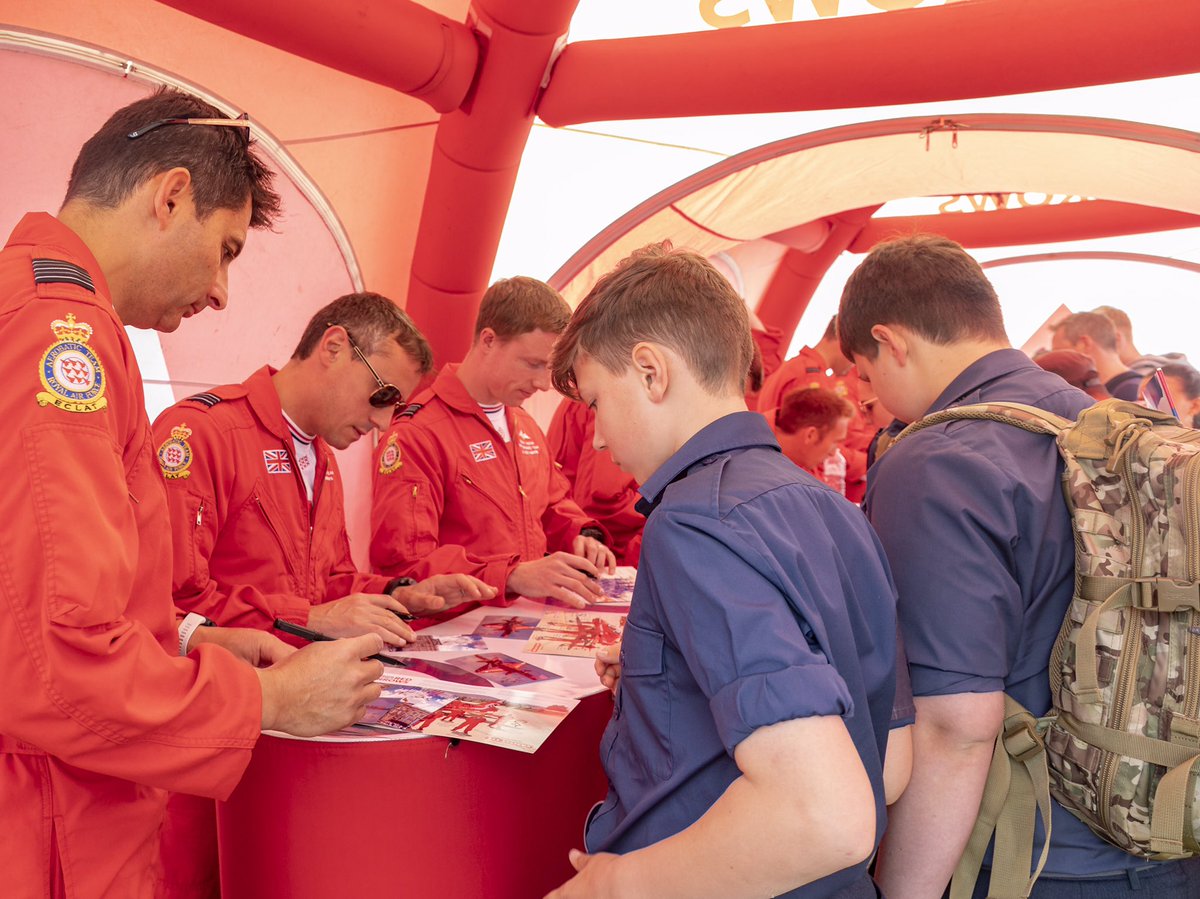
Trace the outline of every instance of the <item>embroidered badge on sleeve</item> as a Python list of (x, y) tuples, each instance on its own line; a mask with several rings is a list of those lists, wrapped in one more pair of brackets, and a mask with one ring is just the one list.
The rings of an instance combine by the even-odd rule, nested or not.
[(157, 455), (164, 478), (171, 480), (178, 479), (187, 479), (190, 475), (189, 469), (193, 456), (187, 439), (193, 432), (182, 423), (172, 428), (170, 437), (160, 445), (157, 451)]
[(394, 432), (388, 438), (380, 455), (379, 470), (380, 475), (390, 475), (402, 467), (401, 452), (397, 442), (397, 436)]
[(66, 318), (53, 321), (49, 327), (58, 339), (44, 353), (39, 366), (39, 377), (46, 391), (35, 394), (39, 406), (52, 405), (65, 411), (83, 413), (98, 411), (108, 406), (105, 396), (106, 377), (99, 359), (87, 343), (93, 333), (93, 327), (83, 322), (76, 322), (74, 315), (67, 313)]

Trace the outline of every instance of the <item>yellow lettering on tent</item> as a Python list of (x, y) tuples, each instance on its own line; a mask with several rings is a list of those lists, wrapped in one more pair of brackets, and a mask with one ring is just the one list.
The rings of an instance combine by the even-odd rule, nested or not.
[(749, 11), (745, 9), (733, 14), (721, 14), (716, 9), (722, 0), (700, 0), (699, 11), (702, 18), (706, 24), (716, 28), (740, 27), (748, 23), (751, 18)]
[(870, 5), (878, 9), (885, 11), (892, 11), (913, 8), (921, 4), (924, 0), (866, 0)]
[[(790, 22), (794, 17), (794, 0), (765, 0), (766, 5), (773, 18), (776, 23), (783, 22)], [(837, 9), (837, 0), (833, 0), (834, 10), (835, 16)], [(814, 7), (818, 1), (814, 0)]]

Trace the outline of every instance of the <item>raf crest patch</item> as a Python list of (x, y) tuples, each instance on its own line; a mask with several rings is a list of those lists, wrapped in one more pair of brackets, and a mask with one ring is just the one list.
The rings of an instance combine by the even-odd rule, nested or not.
[(393, 432), (388, 438), (380, 455), (379, 466), (379, 474), (384, 475), (390, 475), (402, 467), (401, 452), (397, 442), (397, 435)]
[(104, 396), (106, 379), (100, 360), (87, 344), (93, 333), (93, 327), (83, 322), (76, 322), (74, 315), (68, 313), (65, 320), (56, 320), (49, 325), (58, 340), (47, 349), (40, 362), (39, 377), (46, 391), (35, 394), (39, 406), (52, 405), (65, 411), (82, 413), (98, 411), (107, 407), (107, 400)]
[(176, 479), (187, 479), (190, 475), (189, 469), (193, 456), (187, 439), (193, 432), (182, 423), (171, 430), (171, 436), (161, 444), (157, 451), (157, 455), (164, 478), (171, 480)]

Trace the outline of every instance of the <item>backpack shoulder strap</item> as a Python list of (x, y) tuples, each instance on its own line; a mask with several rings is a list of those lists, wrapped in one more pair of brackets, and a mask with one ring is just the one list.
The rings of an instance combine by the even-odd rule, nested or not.
[(893, 441), (889, 450), (906, 437), (930, 426), (958, 420), (985, 420), (1001, 422), (1035, 433), (1056, 437), (1075, 423), (1072, 421), (1037, 407), (1018, 403), (994, 402), (948, 408), (928, 415), (908, 426)]
[[(1004, 722), (995, 744), (993, 757), (974, 828), (953, 876), (949, 892), (950, 899), (971, 899), (988, 845), (995, 834), (995, 849), (988, 894), (995, 899), (1023, 899), (1029, 895), (1047, 860), (1052, 830), (1048, 766), (1043, 735), (1049, 719), (1037, 719), (1022, 706), (1006, 694)], [(1046, 836), (1036, 865), (1032, 856), (1035, 816), (1040, 816)]]

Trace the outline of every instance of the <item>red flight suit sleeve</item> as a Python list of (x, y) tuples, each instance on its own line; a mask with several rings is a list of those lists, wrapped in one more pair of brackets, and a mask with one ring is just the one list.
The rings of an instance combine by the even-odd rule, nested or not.
[(440, 542), (440, 524), (445, 501), (444, 484), (453, 474), (453, 467), (432, 441), (425, 441), (419, 427), (399, 423), (386, 436), (396, 435), (395, 446), (399, 449), (398, 464), (390, 467), (380, 459), (388, 440), (380, 441), (375, 460), (371, 522), (370, 562), (374, 569), (388, 576), (405, 576), (420, 580), (441, 573), (464, 573), (478, 578), (496, 589), (498, 597), (489, 604), (503, 604), (508, 578), (521, 559), (517, 553), (478, 557), (463, 545)]
[[(185, 659), (166, 652), (173, 618), (163, 559), (146, 559), (141, 536), (168, 522), (146, 520), (150, 511), (161, 516), (164, 505), (151, 460), (149, 429), (128, 372), (136, 367), (110, 311), (92, 303), (41, 296), (0, 320), (7, 388), (0, 393), (0, 417), (7, 425), (0, 460), (9, 482), (0, 494), (0, 520), (5, 521), (0, 554), (0, 655), (4, 660), (4, 698), (0, 705), (0, 732), (28, 742), (79, 768), (148, 785), (216, 797), (228, 796), (246, 764), (261, 720), (261, 692), (254, 671), (217, 647), (207, 646)], [(78, 413), (39, 403), (35, 396), (46, 391), (38, 376), (53, 338), (49, 323), (69, 313), (94, 328), (87, 345), (101, 364), (108, 408)], [(162, 644), (145, 622), (151, 622), (162, 636)], [(143, 591), (161, 589), (161, 598)]]
[(210, 561), (222, 531), (232, 513), (231, 502), (239, 460), (221, 436), (219, 424), (203, 411), (173, 407), (159, 416), (154, 425), (155, 447), (162, 446), (176, 426), (185, 425), (192, 433), (185, 438), (193, 456), (187, 470), (187, 477), (164, 478), (172, 527), (173, 572), (172, 587), (176, 606), (211, 618), (220, 625), (271, 630), (276, 617), (300, 624), (307, 623), (310, 605), (304, 597), (282, 592), (267, 593), (250, 584), (220, 584), (211, 576)]
[(552, 459), (546, 458), (550, 469), (547, 490), (547, 506), (541, 518), (549, 552), (560, 551), (572, 552), (573, 542), (583, 528), (590, 527), (598, 528), (605, 535), (604, 543), (611, 540), (607, 529), (598, 521), (587, 515), (571, 495), (571, 486)]
[(557, 408), (551, 421), (547, 436), (547, 441), (551, 452), (563, 474), (573, 486), (577, 482), (580, 460), (586, 435), (587, 416), (579, 414), (578, 407), (583, 408), (581, 403), (565, 398)]

